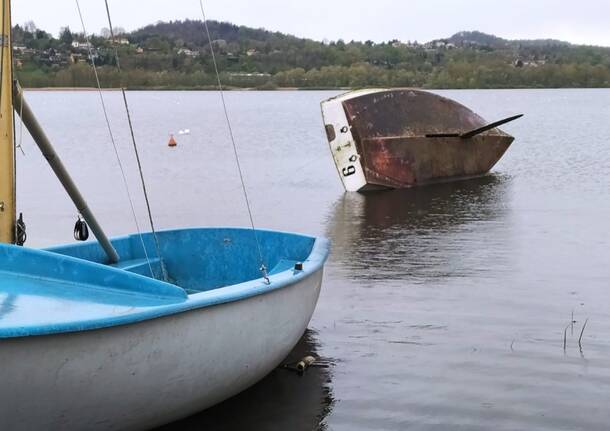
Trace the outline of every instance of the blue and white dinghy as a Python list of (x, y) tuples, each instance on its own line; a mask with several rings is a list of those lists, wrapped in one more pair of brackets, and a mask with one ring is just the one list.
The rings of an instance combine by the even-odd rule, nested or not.
[[(155, 231), (149, 210), (152, 232), (108, 239), (33, 115), (18, 85), (12, 81), (12, 53), (10, 37), (10, 0), (3, 0), (0, 109), (0, 430), (44, 430), (146, 429), (188, 416), (240, 392), (264, 377), (285, 358), (305, 331), (317, 302), (329, 246), (327, 239), (251, 228), (202, 228)], [(26, 236), (22, 217), (16, 217), (14, 112), (18, 113), (83, 218), (78, 220), (74, 237), (85, 240), (87, 224), (98, 240), (40, 250), (23, 247)]]
[[(304, 332), (316, 305), (322, 278), (322, 267), (328, 252), (328, 242), (323, 239), (270, 231), (257, 231), (263, 253), (270, 265), (269, 284), (257, 273), (255, 260), (243, 252), (254, 247), (251, 229), (212, 228), (157, 232), (161, 253), (171, 284), (144, 276), (149, 269), (137, 235), (111, 240), (122, 260), (113, 266), (104, 265), (105, 255), (97, 243), (92, 242), (40, 251), (11, 245), (0, 245), (0, 429), (145, 429), (190, 415), (240, 392), (262, 378), (281, 362)], [(143, 236), (151, 254), (155, 253), (151, 234)], [(161, 272), (157, 260), (154, 269)]]

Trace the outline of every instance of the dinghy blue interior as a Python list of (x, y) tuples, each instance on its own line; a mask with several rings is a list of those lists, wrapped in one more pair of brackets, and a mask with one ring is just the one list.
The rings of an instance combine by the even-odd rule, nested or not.
[(254, 230), (242, 228), (200, 228), (161, 231), (157, 233), (162, 258), (167, 270), (169, 282), (161, 281), (161, 270), (151, 234), (123, 236), (110, 241), (122, 258), (117, 264), (106, 265), (107, 256), (97, 242), (79, 243), (39, 250), (0, 244), (0, 338), (36, 335), (87, 330), (132, 323), (216, 304), (239, 300), (285, 287), (319, 270), (328, 255), (328, 241), (322, 238), (265, 230), (256, 230), (264, 261), (270, 269), (268, 284), (258, 270)]

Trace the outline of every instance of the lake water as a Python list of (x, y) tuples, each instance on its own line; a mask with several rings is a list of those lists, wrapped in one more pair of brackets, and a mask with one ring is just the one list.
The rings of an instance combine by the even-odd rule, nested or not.
[[(347, 430), (607, 430), (610, 420), (610, 90), (440, 91), (470, 107), (490, 121), (523, 112), (525, 117), (503, 128), (517, 139), (489, 176), (482, 179), (367, 195), (344, 193), (327, 147), (318, 103), (335, 92), (231, 92), (226, 95), (257, 227), (296, 231), (330, 237), (333, 245), (318, 306), (306, 335), (291, 355), (294, 359), (310, 353), (320, 357), (319, 365), (301, 376), (280, 368), (252, 389), (210, 410), (173, 425), (172, 429)], [(248, 219), (217, 92), (129, 92), (129, 99), (155, 220), (159, 228), (210, 225), (248, 225)], [(134, 223), (95, 92), (28, 92), (28, 99), (98, 217), (111, 236), (135, 231)], [(23, 134), (25, 156), (17, 155), (19, 210), (24, 212), (30, 246), (43, 246), (71, 241), (76, 212), (31, 140)], [(141, 225), (146, 227), (146, 216), (119, 92), (106, 92), (105, 97)], [(187, 127), (192, 133), (176, 136), (179, 146), (170, 150), (166, 145), (170, 134)]]

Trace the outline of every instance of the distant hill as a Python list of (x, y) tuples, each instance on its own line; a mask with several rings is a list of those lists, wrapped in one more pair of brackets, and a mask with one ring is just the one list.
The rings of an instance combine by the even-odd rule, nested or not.
[[(202, 22), (197, 20), (186, 20), (184, 21), (162, 22), (146, 26), (133, 32), (128, 35), (129, 39), (137, 43), (146, 41), (147, 39), (155, 37), (162, 37), (174, 41), (183, 41), (184, 43), (193, 47), (203, 47), (208, 45), (207, 37), (202, 30)], [(244, 26), (238, 26), (230, 23), (214, 21), (207, 21), (212, 40), (221, 39), (233, 43), (239, 43), (244, 41), (257, 42), (265, 42), (275, 39), (287, 39), (295, 41), (300, 39), (295, 37), (277, 32), (273, 32), (263, 29), (257, 29)]]
[(464, 31), (457, 33), (447, 39), (448, 42), (460, 47), (476, 45), (494, 47), (492, 48), (500, 49), (509, 47), (510, 43), (506, 40), (496, 36), (476, 31)]
[(571, 43), (552, 39), (516, 40), (509, 40), (492, 35), (477, 31), (463, 31), (455, 34), (446, 40), (449, 42), (461, 47), (468, 46), (474, 46), (476, 45), (490, 47), (494, 49), (503, 49), (523, 47), (538, 47), (561, 46), (568, 47), (573, 45)]
[[(509, 40), (476, 31), (465, 31), (423, 44), (393, 40), (381, 43), (366, 41), (342, 41), (322, 42), (290, 35), (223, 22), (209, 21), (210, 32), (224, 82), (230, 87), (272, 89), (278, 87), (325, 88), (377, 86), (413, 86), (431, 88), (508, 88), (577, 87), (610, 87), (610, 48), (577, 45), (555, 40)], [(152, 24), (132, 32), (119, 35), (119, 51), (124, 72), (121, 76), (116, 71), (113, 47), (108, 37), (97, 36), (92, 38), (94, 56), (104, 85), (137, 88), (211, 88), (215, 83), (209, 43), (199, 20), (184, 20)], [(66, 29), (57, 39), (30, 24), (25, 27), (16, 26), (13, 33), (16, 47), (17, 74), (25, 86), (91, 86), (93, 82), (84, 36)]]

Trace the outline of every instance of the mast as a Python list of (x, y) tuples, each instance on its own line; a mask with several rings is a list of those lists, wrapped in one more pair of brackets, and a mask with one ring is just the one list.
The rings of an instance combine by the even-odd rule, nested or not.
[(12, 68), (13, 64), (11, 32), (10, 0), (0, 0), (2, 4), (0, 30), (0, 69), (1, 73), (0, 82), (0, 243), (15, 243), (16, 215), (15, 178), (14, 127), (12, 85)]

